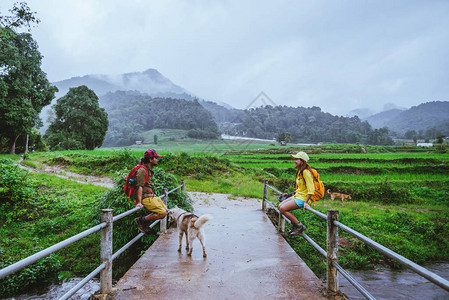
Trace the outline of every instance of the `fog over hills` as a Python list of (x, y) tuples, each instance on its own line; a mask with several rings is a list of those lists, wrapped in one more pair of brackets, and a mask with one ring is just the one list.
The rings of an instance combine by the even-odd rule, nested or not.
[[(120, 91), (128, 92), (129, 95), (141, 95), (140, 99), (149, 96), (152, 98), (168, 98), (190, 100), (199, 99), (200, 104), (210, 112), (211, 112), (215, 120), (219, 124), (226, 122), (234, 122), (243, 111), (232, 107), (224, 103), (218, 103), (201, 99), (182, 87), (174, 83), (163, 75), (157, 69), (148, 69), (142, 72), (135, 72), (116, 75), (106, 75), (102, 74), (92, 75), (87, 75), (80, 77), (76, 77), (52, 83), (60, 89), (52, 103), (55, 104), (57, 99), (65, 95), (70, 88), (76, 87), (84, 85), (93, 90), (101, 100), (100, 105), (107, 106), (108, 94)], [(432, 127), (441, 128), (444, 133), (447, 126), (442, 124), (449, 119), (449, 115), (448, 102), (430, 102), (408, 109), (391, 103), (385, 104), (383, 112), (375, 112), (367, 108), (362, 108), (350, 111), (345, 115), (348, 117), (358, 116), (362, 121), (366, 121), (374, 128), (381, 128), (386, 126), (390, 129), (403, 134), (406, 130), (425, 130)], [(41, 115), (44, 125), (40, 130), (43, 134), (48, 126), (48, 118), (51, 104), (43, 109)]]
[(392, 109), (376, 114), (364, 119), (374, 128), (388, 127), (390, 129), (400, 133), (403, 133), (409, 130), (413, 130), (417, 131), (422, 130), (427, 130), (433, 128), (439, 129), (444, 134), (448, 134), (448, 129), (446, 125), (442, 125), (449, 121), (449, 101), (433, 101), (414, 106), (409, 109), (404, 110), (398, 109)]
[(403, 110), (397, 109), (393, 109), (385, 111), (384, 111), (361, 119), (368, 121), (369, 124), (374, 128), (381, 128), (383, 127), (396, 117), (403, 112)]
[(40, 130), (43, 134), (48, 127), (49, 113), (52, 105), (56, 103), (57, 99), (66, 95), (70, 88), (72, 88), (84, 85), (91, 89), (100, 97), (108, 93), (119, 91), (134, 91), (154, 97), (182, 99), (188, 100), (192, 100), (196, 97), (185, 89), (177, 85), (161, 74), (158, 70), (150, 68), (142, 72), (135, 72), (116, 75), (107, 75), (101, 74), (91, 75), (87, 75), (80, 77), (74, 77), (53, 83), (59, 90), (51, 104), (44, 108), (40, 115), (44, 125)]
[(137, 72), (114, 75), (106, 75), (102, 74), (94, 75), (86, 75), (82, 77), (76, 77), (53, 83), (59, 90), (57, 97), (58, 98), (65, 95), (71, 87), (76, 87), (81, 85), (85, 85), (94, 91), (99, 96), (103, 95), (109, 92), (114, 92), (119, 90), (124, 91), (138, 91), (141, 93), (147, 94), (153, 97), (175, 97), (181, 99), (191, 100), (194, 96), (187, 90), (175, 84), (155, 69), (149, 69), (143, 72)]

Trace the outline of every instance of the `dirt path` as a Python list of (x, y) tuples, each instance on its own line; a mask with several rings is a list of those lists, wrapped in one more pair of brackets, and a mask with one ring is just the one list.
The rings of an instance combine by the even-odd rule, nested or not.
[(260, 199), (251, 198), (245, 197), (238, 197), (232, 196), (228, 194), (206, 193), (202, 192), (187, 192), (192, 200), (195, 211), (200, 211), (204, 208), (213, 207), (218, 207), (224, 209), (239, 207), (244, 207), (256, 209), (260, 209), (261, 205)]
[(105, 177), (89, 175), (80, 174), (72, 172), (66, 170), (61, 166), (55, 165), (57, 166), (52, 166), (43, 164), (43, 167), (35, 168), (25, 165), (22, 165), (23, 158), (22, 160), (18, 161), (17, 164), (20, 168), (27, 170), (30, 172), (43, 173), (56, 176), (62, 178), (72, 180), (81, 183), (86, 184), (90, 184), (107, 187), (108, 188), (112, 188), (114, 184), (112, 179), (108, 177)]

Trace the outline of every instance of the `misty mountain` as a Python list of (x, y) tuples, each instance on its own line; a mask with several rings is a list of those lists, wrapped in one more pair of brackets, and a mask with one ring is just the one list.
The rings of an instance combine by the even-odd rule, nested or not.
[(229, 122), (233, 122), (235, 120), (239, 118), (239, 117), (243, 112), (243, 110), (233, 108), (230, 106), (226, 105), (221, 105), (211, 101), (205, 101), (203, 100), (198, 102), (207, 110), (211, 113), (215, 120), (218, 124)]
[(365, 120), (375, 115), (381, 114), (387, 112), (391, 110), (396, 110), (403, 111), (408, 109), (409, 108), (401, 107), (393, 103), (387, 103), (383, 105), (383, 108), (381, 112), (376, 112), (371, 109), (367, 108), (362, 108), (356, 109), (349, 111), (346, 115), (347, 117), (358, 116), (360, 119)]
[(383, 107), (383, 111), (386, 111), (396, 109), (403, 111), (408, 109), (409, 108), (399, 106), (393, 103), (385, 103)]
[(366, 118), (362, 118), (363, 120), (368, 121), (369, 124), (374, 128), (380, 128), (385, 127), (387, 123), (395, 118), (404, 111), (397, 109), (392, 109), (390, 110), (384, 111), (370, 116)]
[(421, 104), (417, 106), (414, 106), (407, 110), (403, 111), (396, 109), (374, 115), (365, 119), (375, 128), (387, 127), (391, 130), (401, 133), (411, 130), (419, 131), (420, 130), (426, 130), (432, 128), (445, 128), (444, 123), (449, 122), (449, 102), (435, 101)]
[(57, 99), (67, 94), (70, 88), (72, 88), (84, 85), (93, 90), (99, 98), (104, 95), (118, 91), (132, 91), (138, 94), (155, 98), (164, 98), (183, 99), (193, 101), (196, 97), (191, 93), (185, 89), (175, 84), (170, 80), (164, 76), (156, 69), (149, 69), (143, 72), (135, 72), (116, 75), (87, 75), (80, 77), (74, 77), (53, 83), (59, 90), (51, 104), (43, 109), (40, 115), (44, 125), (40, 130), (43, 134), (48, 126), (48, 119), (52, 105), (56, 103)]
[(151, 97), (135, 91), (117, 91), (108, 93), (98, 98), (100, 106), (105, 108), (109, 118), (109, 126), (103, 146), (126, 146), (134, 144), (138, 140), (143, 140), (143, 133), (156, 128), (163, 129), (181, 129), (188, 130), (187, 134), (189, 137), (205, 139), (215, 139), (219, 137), (219, 132), (218, 127), (211, 113), (204, 108), (197, 100), (189, 101), (182, 99)]
[(410, 130), (426, 130), (432, 128), (439, 127), (441, 123), (445, 122), (449, 120), (449, 102), (434, 101), (436, 102), (429, 102), (414, 106), (408, 110), (404, 111), (396, 117), (387, 122), (387, 126), (392, 130), (399, 132), (404, 132)]
[(360, 109), (355, 109), (350, 111), (345, 115), (348, 117), (352, 117), (357, 116), (361, 119), (367, 118), (368, 117), (374, 114), (374, 111), (370, 109), (366, 108), (358, 108)]
[(85, 85), (92, 90), (99, 96), (103, 95), (109, 92), (122, 91), (137, 91), (141, 93), (146, 94), (152, 97), (162, 97), (184, 99), (189, 100), (193, 100), (194, 97), (185, 89), (175, 84), (155, 69), (149, 69), (143, 72), (136, 72), (117, 75), (86, 75), (82, 77), (74, 77), (61, 81), (52, 83), (59, 88), (58, 97), (64, 96), (70, 88)]

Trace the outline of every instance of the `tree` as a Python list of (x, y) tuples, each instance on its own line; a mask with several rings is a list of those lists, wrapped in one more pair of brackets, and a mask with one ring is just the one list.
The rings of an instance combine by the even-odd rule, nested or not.
[(10, 154), (15, 153), (16, 141), (20, 135), (30, 134), (33, 127), (40, 123), (39, 114), (43, 107), (49, 104), (54, 97), (57, 88), (50, 85), (45, 73), (40, 69), (42, 57), (38, 49), (38, 45), (29, 33), (15, 33), (13, 29), (32, 22), (38, 22), (23, 2), (21, 7), (15, 7), (10, 11), (17, 15), (10, 17), (0, 17), (1, 30), (0, 39), (0, 133), (8, 145)]
[(36, 23), (37, 25), (41, 21), (35, 16), (36, 12), (32, 12), (25, 2), (15, 3), (12, 9), (8, 10), (12, 13), (12, 16), (0, 16), (0, 38), (5, 39), (15, 34), (14, 29), (24, 26), (28, 27), (28, 31), (30, 31), (32, 23)]
[(102, 145), (109, 123), (107, 114), (104, 109), (99, 107), (98, 98), (94, 92), (85, 86), (80, 86), (75, 88), (71, 88), (66, 95), (58, 99), (53, 108), (55, 112), (55, 120), (50, 125), (45, 135), (48, 144), (51, 149), (83, 149), (92, 150)]
[(392, 145), (395, 143), (394, 142), (391, 137), (388, 136), (389, 132), (389, 130), (386, 126), (382, 128), (373, 130), (368, 135), (368, 141), (367, 139), (368, 144), (375, 145)]
[(277, 141), (278, 141), (281, 145), (284, 141), (286, 145), (288, 143), (291, 142), (291, 134), (287, 132), (283, 132), (278, 135)]
[(408, 139), (412, 139), (417, 136), (417, 132), (414, 130), (408, 130), (405, 134), (405, 138)]

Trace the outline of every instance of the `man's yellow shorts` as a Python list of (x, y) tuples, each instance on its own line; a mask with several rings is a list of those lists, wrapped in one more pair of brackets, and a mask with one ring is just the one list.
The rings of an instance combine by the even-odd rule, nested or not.
[(144, 198), (142, 201), (142, 203), (146, 209), (157, 214), (162, 214), (166, 213), (166, 207), (162, 200), (158, 197), (147, 197), (149, 198)]

